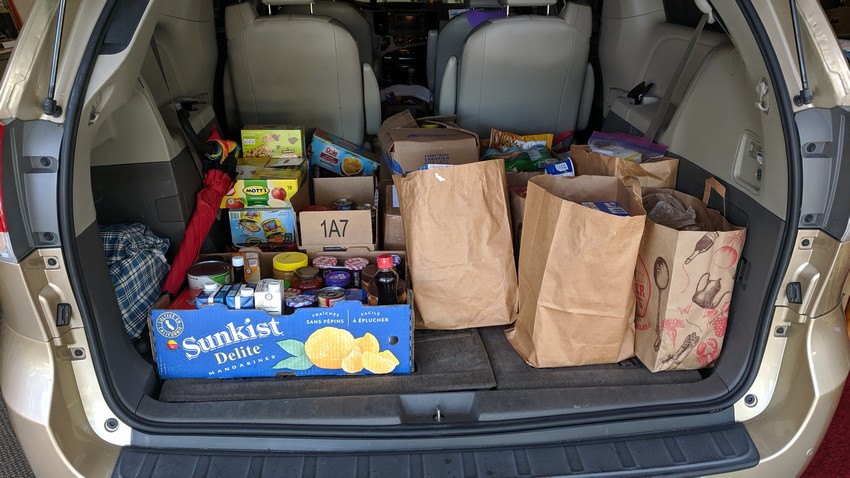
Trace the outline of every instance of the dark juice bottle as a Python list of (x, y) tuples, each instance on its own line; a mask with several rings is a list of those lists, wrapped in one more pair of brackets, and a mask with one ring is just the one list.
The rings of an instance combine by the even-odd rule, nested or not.
[(244, 257), (240, 255), (234, 255), (232, 258), (232, 283), (239, 284), (244, 282)]
[(398, 303), (397, 292), (397, 288), (399, 277), (393, 267), (393, 259), (391, 255), (382, 255), (377, 258), (378, 271), (375, 273), (374, 281), (377, 287), (377, 293), (378, 305), (394, 305)]

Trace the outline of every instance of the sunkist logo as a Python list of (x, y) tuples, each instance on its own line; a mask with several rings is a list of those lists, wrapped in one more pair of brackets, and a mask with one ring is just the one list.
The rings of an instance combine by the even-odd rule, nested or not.
[(243, 189), (243, 192), (247, 195), (257, 196), (262, 195), (266, 195), (271, 191), (267, 187), (257, 186), (250, 186)]
[(221, 331), (197, 339), (193, 336), (184, 339), (182, 343), (187, 359), (192, 360), (204, 353), (208, 353), (223, 347), (251, 340), (263, 338), (270, 336), (280, 336), (284, 334), (279, 328), (279, 322), (273, 318), (267, 322), (251, 323), (250, 319), (246, 318), (243, 325), (235, 326), (233, 322), (229, 322)]

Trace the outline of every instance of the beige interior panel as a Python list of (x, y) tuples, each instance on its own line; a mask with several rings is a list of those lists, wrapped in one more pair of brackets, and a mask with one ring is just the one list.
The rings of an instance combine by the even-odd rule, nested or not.
[(212, 99), (217, 58), (217, 44), (212, 1), (206, 0), (179, 0), (165, 3), (155, 30), (155, 37), (165, 72), (169, 79), (171, 91), (175, 98), (184, 97), (196, 97), (203, 94), (207, 95), (208, 99)]
[(178, 154), (183, 143), (179, 143), (170, 135), (149, 91), (143, 79), (139, 78), (130, 97), (123, 106), (103, 120), (103, 125), (98, 129), (92, 144), (91, 166), (101, 166), (168, 161)]
[[(603, 84), (603, 114), (607, 114), (608, 110), (618, 97), (624, 97), (627, 92), (642, 81), (656, 84), (648, 95), (662, 98), (669, 87), (673, 75), (692, 36), (693, 29), (686, 27), (667, 23), (662, 0), (605, 1), (602, 13), (599, 45)], [(691, 78), (705, 56), (712, 48), (724, 41), (725, 35), (711, 31), (704, 31), (695, 48), (693, 57), (683, 75), (683, 81), (687, 82)], [(680, 98), (673, 98), (674, 106)]]
[(74, 204), (74, 226), (77, 231), (83, 231), (96, 220), (96, 216), (92, 192), (90, 168), (91, 164), (91, 154), (94, 148), (94, 140), (100, 129), (106, 125), (106, 119), (122, 107), (133, 95), (139, 75), (159, 13), (162, 0), (153, 0), (149, 4), (129, 45), (121, 52), (110, 55), (100, 55), (95, 63), (82, 109), (89, 115), (90, 121), (81, 121), (77, 137), (73, 186)]
[[(756, 85), (763, 79), (769, 78), (763, 58), (744, 19), (740, 14), (734, 0), (720, 0), (713, 3), (720, 16), (725, 19), (732, 42), (716, 47), (702, 63), (666, 131), (659, 137), (659, 142), (669, 145), (671, 151), (682, 156), (748, 195), (779, 217), (785, 217), (787, 208), (787, 158), (785, 152), (785, 142), (772, 85), (767, 80), (769, 91), (768, 105), (773, 105), (763, 112), (756, 107)], [(756, 192), (733, 175), (741, 141), (745, 135), (754, 135), (762, 145), (764, 158), (763, 175)]]

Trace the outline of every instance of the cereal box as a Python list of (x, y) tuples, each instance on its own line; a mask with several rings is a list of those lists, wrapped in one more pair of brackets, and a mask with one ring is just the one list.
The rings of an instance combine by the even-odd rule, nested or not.
[(265, 157), (278, 158), (304, 157), (304, 134), (302, 126), (263, 124), (258, 125), (247, 125), (242, 129), (241, 134), (243, 156), (247, 158)]

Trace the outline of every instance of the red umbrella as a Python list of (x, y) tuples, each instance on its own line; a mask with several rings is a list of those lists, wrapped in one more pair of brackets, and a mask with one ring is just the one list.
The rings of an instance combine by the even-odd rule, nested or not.
[(220, 207), (221, 200), (233, 185), (236, 174), (236, 167), (235, 153), (237, 146), (235, 142), (222, 139), (214, 127), (212, 132), (207, 142), (206, 154), (208, 158), (205, 163), (204, 187), (197, 193), (195, 210), (189, 222), (168, 275), (162, 288), (163, 293), (167, 293), (174, 297), (179, 291), (186, 278), (186, 273), (189, 266), (195, 262), (201, 246), (208, 233)]

